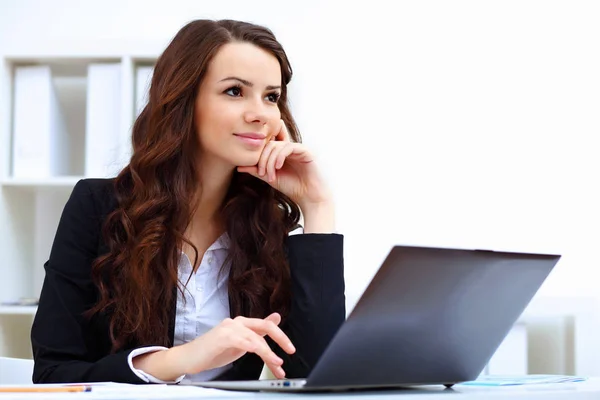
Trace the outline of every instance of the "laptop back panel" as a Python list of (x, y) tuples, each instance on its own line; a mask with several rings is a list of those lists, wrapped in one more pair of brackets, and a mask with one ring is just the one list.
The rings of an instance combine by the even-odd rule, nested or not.
[(306, 387), (378, 387), (434, 383), (454, 383), (476, 379), (561, 256), (484, 251), (395, 246), (389, 254), (350, 315), (338, 332), (308, 378)]

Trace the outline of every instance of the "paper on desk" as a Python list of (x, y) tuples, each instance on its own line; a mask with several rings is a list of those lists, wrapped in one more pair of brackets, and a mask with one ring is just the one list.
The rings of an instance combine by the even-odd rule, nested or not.
[(460, 385), (479, 386), (511, 386), (520, 385), (543, 384), (569, 383), (576, 382), (581, 382), (587, 379), (583, 377), (562, 375), (549, 375), (536, 374), (532, 375), (526, 375), (522, 376), (514, 375), (488, 375), (480, 376), (477, 380), (459, 383)]
[[(121, 400), (158, 399), (190, 399), (213, 398), (252, 398), (256, 397), (256, 393), (252, 392), (239, 392), (205, 388), (188, 385), (171, 385), (153, 384), (141, 385), (110, 383), (85, 383), (85, 385), (92, 386), (92, 392), (68, 393), (18, 393), (2, 394), (2, 400), (9, 399), (62, 399), (71, 399), (108, 400), (117, 399)], [(65, 386), (65, 385), (52, 384), (48, 385), (27, 385), (33, 387), (40, 388), (46, 386), (50, 387)], [(25, 387), (24, 385), (4, 385), (7, 386), (14, 386)]]

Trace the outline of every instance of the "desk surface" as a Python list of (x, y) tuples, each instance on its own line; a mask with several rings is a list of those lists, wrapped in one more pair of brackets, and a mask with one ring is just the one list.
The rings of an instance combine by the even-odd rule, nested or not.
[(393, 391), (314, 394), (274, 393), (256, 393), (219, 391), (188, 386), (167, 386), (161, 385), (121, 386), (94, 387), (90, 393), (32, 393), (10, 394), (10, 398), (23, 399), (94, 399), (120, 400), (133, 399), (139, 400), (146, 399), (184, 399), (225, 398), (270, 399), (305, 399), (316, 400), (349, 398), (355, 400), (391, 400), (395, 399), (410, 400), (447, 400), (464, 398), (470, 400), (499, 399), (506, 398), (512, 400), (539, 399), (552, 400), (575, 400), (600, 399), (600, 378), (594, 378), (584, 382), (551, 384), (540, 384), (505, 387), (479, 387), (458, 385), (451, 389), (435, 386)]

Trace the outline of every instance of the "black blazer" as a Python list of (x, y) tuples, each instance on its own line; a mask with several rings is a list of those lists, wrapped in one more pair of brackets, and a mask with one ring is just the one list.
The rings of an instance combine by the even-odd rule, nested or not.
[[(35, 363), (33, 377), (34, 383), (109, 381), (131, 383), (144, 383), (128, 366), (128, 355), (133, 349), (154, 343), (131, 343), (124, 350), (111, 354), (107, 318), (99, 316), (88, 320), (81, 315), (97, 301), (98, 292), (91, 279), (91, 264), (94, 259), (107, 251), (100, 234), (103, 220), (117, 206), (112, 180), (86, 179), (77, 183), (63, 211), (48, 261), (44, 265), (46, 272), (38, 309), (30, 332)], [(292, 281), (292, 302), (289, 316), (281, 327), (298, 349), (294, 355), (288, 355), (269, 339), (270, 347), (284, 360), (283, 366), (287, 377), (306, 377), (345, 318), (345, 306), (343, 264), (343, 236), (336, 234), (300, 234), (287, 237), (287, 249)], [(216, 379), (224, 380), (258, 379), (263, 366), (262, 359), (251, 352), (236, 361), (230, 369)], [(175, 307), (171, 311), (171, 347), (174, 340)]]

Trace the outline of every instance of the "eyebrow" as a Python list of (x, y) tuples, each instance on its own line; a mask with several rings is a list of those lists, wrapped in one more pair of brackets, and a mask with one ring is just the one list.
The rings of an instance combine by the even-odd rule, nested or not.
[[(232, 76), (221, 80), (220, 82), (231, 80), (237, 81), (248, 87), (254, 87), (253, 83), (238, 77), (234, 77)], [(270, 86), (266, 86), (266, 90), (282, 89), (281, 88), (281, 86), (276, 86), (268, 85)]]

